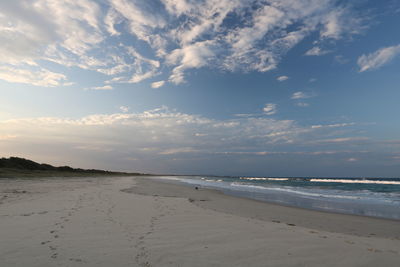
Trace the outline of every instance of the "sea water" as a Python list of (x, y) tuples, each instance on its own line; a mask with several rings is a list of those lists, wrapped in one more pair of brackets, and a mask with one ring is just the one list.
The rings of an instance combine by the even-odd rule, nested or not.
[(400, 220), (400, 178), (295, 178), (273, 177), (225, 177), (203, 176), (171, 176), (162, 178), (181, 183), (189, 184), (196, 186), (220, 190), (227, 194), (285, 205), (331, 212), (369, 216)]

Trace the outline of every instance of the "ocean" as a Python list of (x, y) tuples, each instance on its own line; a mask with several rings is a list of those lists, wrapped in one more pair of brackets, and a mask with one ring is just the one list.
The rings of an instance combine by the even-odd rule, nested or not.
[(358, 215), (400, 220), (400, 178), (308, 178), (242, 177), (187, 176), (169, 176), (160, 178), (178, 183), (182, 183), (200, 187), (220, 190), (226, 194), (290, 206), (323, 211)]

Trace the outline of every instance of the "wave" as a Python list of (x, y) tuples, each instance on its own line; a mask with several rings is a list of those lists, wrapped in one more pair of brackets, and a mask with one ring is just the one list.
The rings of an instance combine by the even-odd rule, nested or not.
[(251, 188), (266, 191), (272, 190), (273, 191), (277, 191), (295, 194), (312, 197), (323, 197), (328, 198), (349, 199), (361, 199), (364, 197), (358, 196), (338, 195), (329, 194), (317, 193), (308, 192), (296, 190), (288, 188), (274, 187), (266, 187), (254, 185), (247, 185), (239, 183), (231, 183), (231, 186), (234, 187)]
[(396, 185), (400, 185), (400, 181), (391, 181), (373, 180), (358, 180), (340, 179), (311, 179), (308, 181), (313, 182), (317, 182), (336, 183), (350, 183), (369, 184), (385, 184)]
[(219, 180), (211, 179), (201, 178), (201, 180), (208, 182), (221, 182), (224, 180), (218, 179)]
[(288, 178), (275, 178), (259, 177), (240, 177), (240, 179), (245, 180), (262, 180), (267, 181), (265, 180), (278, 181), (286, 181), (290, 179)]

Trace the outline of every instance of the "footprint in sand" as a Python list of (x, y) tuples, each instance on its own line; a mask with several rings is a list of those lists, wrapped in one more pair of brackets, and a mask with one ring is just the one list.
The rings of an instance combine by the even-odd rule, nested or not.
[(70, 258), (69, 261), (80, 262), (85, 262), (81, 259), (77, 258)]
[(371, 248), (366, 249), (371, 252), (379, 253), (383, 251), (380, 251), (382, 250)]
[(30, 216), (34, 214), (34, 212), (29, 213), (22, 214), (19, 216)]

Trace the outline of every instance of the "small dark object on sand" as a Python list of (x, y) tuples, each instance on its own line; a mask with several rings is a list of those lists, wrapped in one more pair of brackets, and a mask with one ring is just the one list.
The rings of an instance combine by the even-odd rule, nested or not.
[(195, 189), (196, 190), (200, 189), (196, 186)]

